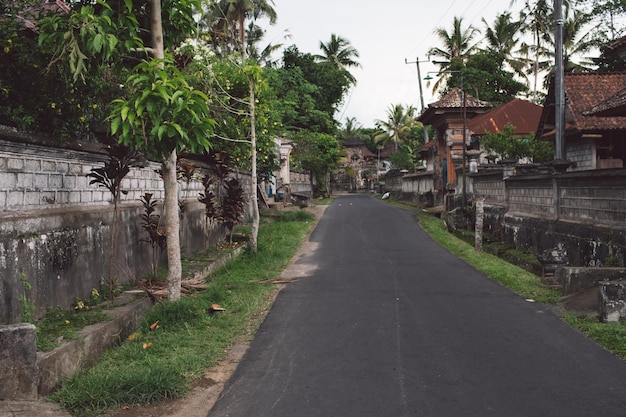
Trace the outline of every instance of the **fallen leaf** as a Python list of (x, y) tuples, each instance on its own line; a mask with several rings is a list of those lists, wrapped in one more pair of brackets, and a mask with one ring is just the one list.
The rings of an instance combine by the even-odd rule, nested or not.
[(152, 342), (146, 342), (148, 343), (143, 343), (143, 349), (146, 349), (152, 347)]
[(159, 328), (159, 320), (156, 321), (149, 326), (150, 330), (154, 330)]
[(213, 304), (207, 309), (207, 313), (212, 314), (218, 311), (225, 311), (225, 308), (223, 308), (217, 304)]
[(127, 340), (131, 341), (133, 340), (140, 335), (140, 332), (135, 332), (131, 334), (127, 337)]

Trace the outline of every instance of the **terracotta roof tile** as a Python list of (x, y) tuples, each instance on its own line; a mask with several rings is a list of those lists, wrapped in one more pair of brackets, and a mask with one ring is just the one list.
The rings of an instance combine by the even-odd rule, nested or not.
[(581, 130), (606, 129), (621, 129), (626, 128), (626, 117), (602, 117), (584, 114), (598, 104), (610, 98), (626, 87), (626, 73), (610, 73), (606, 74), (592, 73), (590, 74), (566, 74), (564, 78), (564, 85), (566, 97), (566, 127)]
[(510, 123), (515, 127), (514, 134), (520, 136), (526, 136), (537, 131), (538, 126), (542, 110), (542, 107), (531, 102), (519, 99), (514, 99), (486, 113), (474, 117), (468, 121), (467, 128), (475, 134), (480, 135), (487, 133), (496, 133), (502, 131), (506, 125)]
[[(445, 95), (439, 100), (433, 103), (429, 104), (428, 108), (429, 107), (436, 108), (459, 108), (463, 107), (463, 97), (462, 90), (457, 87), (453, 88)], [(493, 106), (488, 102), (479, 100), (475, 98), (468, 93), (466, 96), (466, 108), (489, 108)]]
[(590, 110), (583, 112), (585, 116), (595, 115), (596, 116), (618, 116), (621, 114), (626, 114), (626, 88), (624, 88), (616, 93), (616, 94), (601, 102), (593, 106)]
[[(607, 103), (611, 103), (614, 96), (626, 88), (626, 73), (592, 73), (578, 74), (566, 73), (563, 77), (566, 101), (565, 112), (565, 132), (579, 131), (622, 130), (626, 129), (626, 116), (618, 116), (602, 117), (601, 113), (592, 111), (597, 105), (596, 110), (607, 107)], [(542, 114), (537, 136), (552, 136), (554, 129), (554, 116), (555, 112), (554, 93), (554, 79), (550, 86)]]

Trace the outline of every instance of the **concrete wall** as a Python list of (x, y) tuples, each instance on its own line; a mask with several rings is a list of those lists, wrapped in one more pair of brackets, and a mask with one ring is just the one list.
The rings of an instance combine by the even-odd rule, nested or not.
[(471, 175), (475, 194), (485, 196), (485, 229), (516, 248), (538, 255), (562, 243), (567, 253), (568, 266), (604, 267), (608, 255), (615, 255), (623, 262), (626, 255), (626, 169), (613, 169), (558, 173), (548, 173), (541, 171), (520, 173), (498, 180), (498, 173)]
[[(19, 321), (24, 309), (18, 297), (23, 293), (37, 306), (36, 315), (42, 315), (47, 309), (71, 306), (76, 298), (87, 298), (93, 288), (100, 289), (109, 276), (114, 275), (121, 285), (150, 274), (151, 269), (151, 251), (148, 243), (141, 241), (147, 236), (141, 225), (142, 206), (139, 200), (144, 193), (150, 192), (159, 203), (157, 207), (159, 214), (164, 195), (163, 184), (155, 170), (161, 166), (153, 162), (144, 168), (133, 168), (121, 186), (128, 193), (121, 196), (115, 242), (111, 241), (113, 218), (113, 205), (108, 190), (90, 184), (87, 175), (93, 168), (102, 167), (108, 156), (100, 151), (71, 150), (0, 140), (0, 301), (0, 323)], [(224, 233), (223, 226), (211, 231), (204, 215), (204, 206), (197, 201), (198, 193), (204, 189), (198, 181), (179, 186), (180, 197), (188, 202), (181, 219), (181, 244), (184, 255), (199, 251), (220, 240)], [(243, 186), (249, 188), (251, 183), (249, 175), (238, 174)], [(112, 248), (116, 249), (113, 255), (113, 275), (109, 270), (109, 261)], [(25, 291), (23, 279), (33, 287), (30, 291)], [(162, 254), (161, 264), (166, 265)]]
[(305, 195), (312, 198), (312, 192), (310, 175), (307, 173), (298, 173), (291, 171), (290, 174), (290, 180), (291, 192)]
[(37, 400), (37, 378), (39, 374), (37, 365), (36, 344), (36, 330), (34, 325), (25, 323), (4, 326), (0, 326), (0, 375), (2, 375), (2, 382), (0, 386), (0, 401), (7, 400)]

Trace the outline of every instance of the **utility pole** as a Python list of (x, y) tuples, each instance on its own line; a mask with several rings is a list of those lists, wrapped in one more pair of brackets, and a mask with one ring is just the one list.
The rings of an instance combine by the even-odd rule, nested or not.
[(564, 95), (563, 42), (563, 22), (562, 0), (554, 0), (555, 32), (555, 161), (565, 161), (564, 130)]
[[(420, 69), (420, 62), (430, 62), (429, 60), (421, 61), (416, 56), (416, 61), (410, 62), (405, 58), (405, 64), (415, 63), (417, 68), (417, 72), (419, 89), (420, 95), (421, 113), (423, 113), (425, 109), (424, 99), (423, 95), (422, 80)], [(425, 124), (423, 127), (424, 137), (424, 143), (428, 143), (429, 140), (427, 128)]]

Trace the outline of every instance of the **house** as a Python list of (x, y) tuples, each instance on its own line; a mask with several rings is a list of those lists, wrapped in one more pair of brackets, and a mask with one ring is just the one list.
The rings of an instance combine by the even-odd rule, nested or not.
[(378, 163), (377, 156), (369, 150), (361, 139), (355, 137), (351, 137), (346, 139), (341, 143), (345, 153), (346, 161), (344, 168), (350, 167), (354, 173), (354, 185), (350, 179), (350, 191), (364, 187), (366, 181), (373, 181), (376, 177)]
[[(566, 73), (563, 80), (565, 96), (565, 112), (564, 135), (565, 159), (571, 162), (568, 171), (575, 171), (623, 167), (626, 160), (626, 91), (626, 73), (586, 73), (582, 74)], [(554, 79), (552, 79), (537, 131), (537, 139), (555, 141), (555, 106)]]
[[(476, 99), (459, 88), (453, 88), (439, 100), (428, 105), (426, 109), (417, 119), (425, 125), (430, 125), (434, 127), (437, 133), (436, 137), (422, 147), (419, 151), (427, 161), (427, 171), (433, 178), (433, 192), (438, 196), (449, 190), (455, 190), (459, 184), (457, 180), (458, 172), (464, 168), (465, 151), (471, 137), (467, 133), (467, 124), (469, 120), (488, 111), (492, 107), (490, 103)], [(435, 201), (440, 202), (437, 196)]]
[[(533, 103), (522, 99), (516, 98), (486, 113), (477, 116), (467, 121), (467, 129), (471, 137), (469, 149), (480, 149), (480, 138), (487, 133), (497, 133), (503, 131), (508, 124), (514, 126), (513, 135), (517, 137), (528, 137), (536, 133), (543, 107)], [(483, 151), (480, 155), (479, 163), (489, 163), (488, 155)]]

